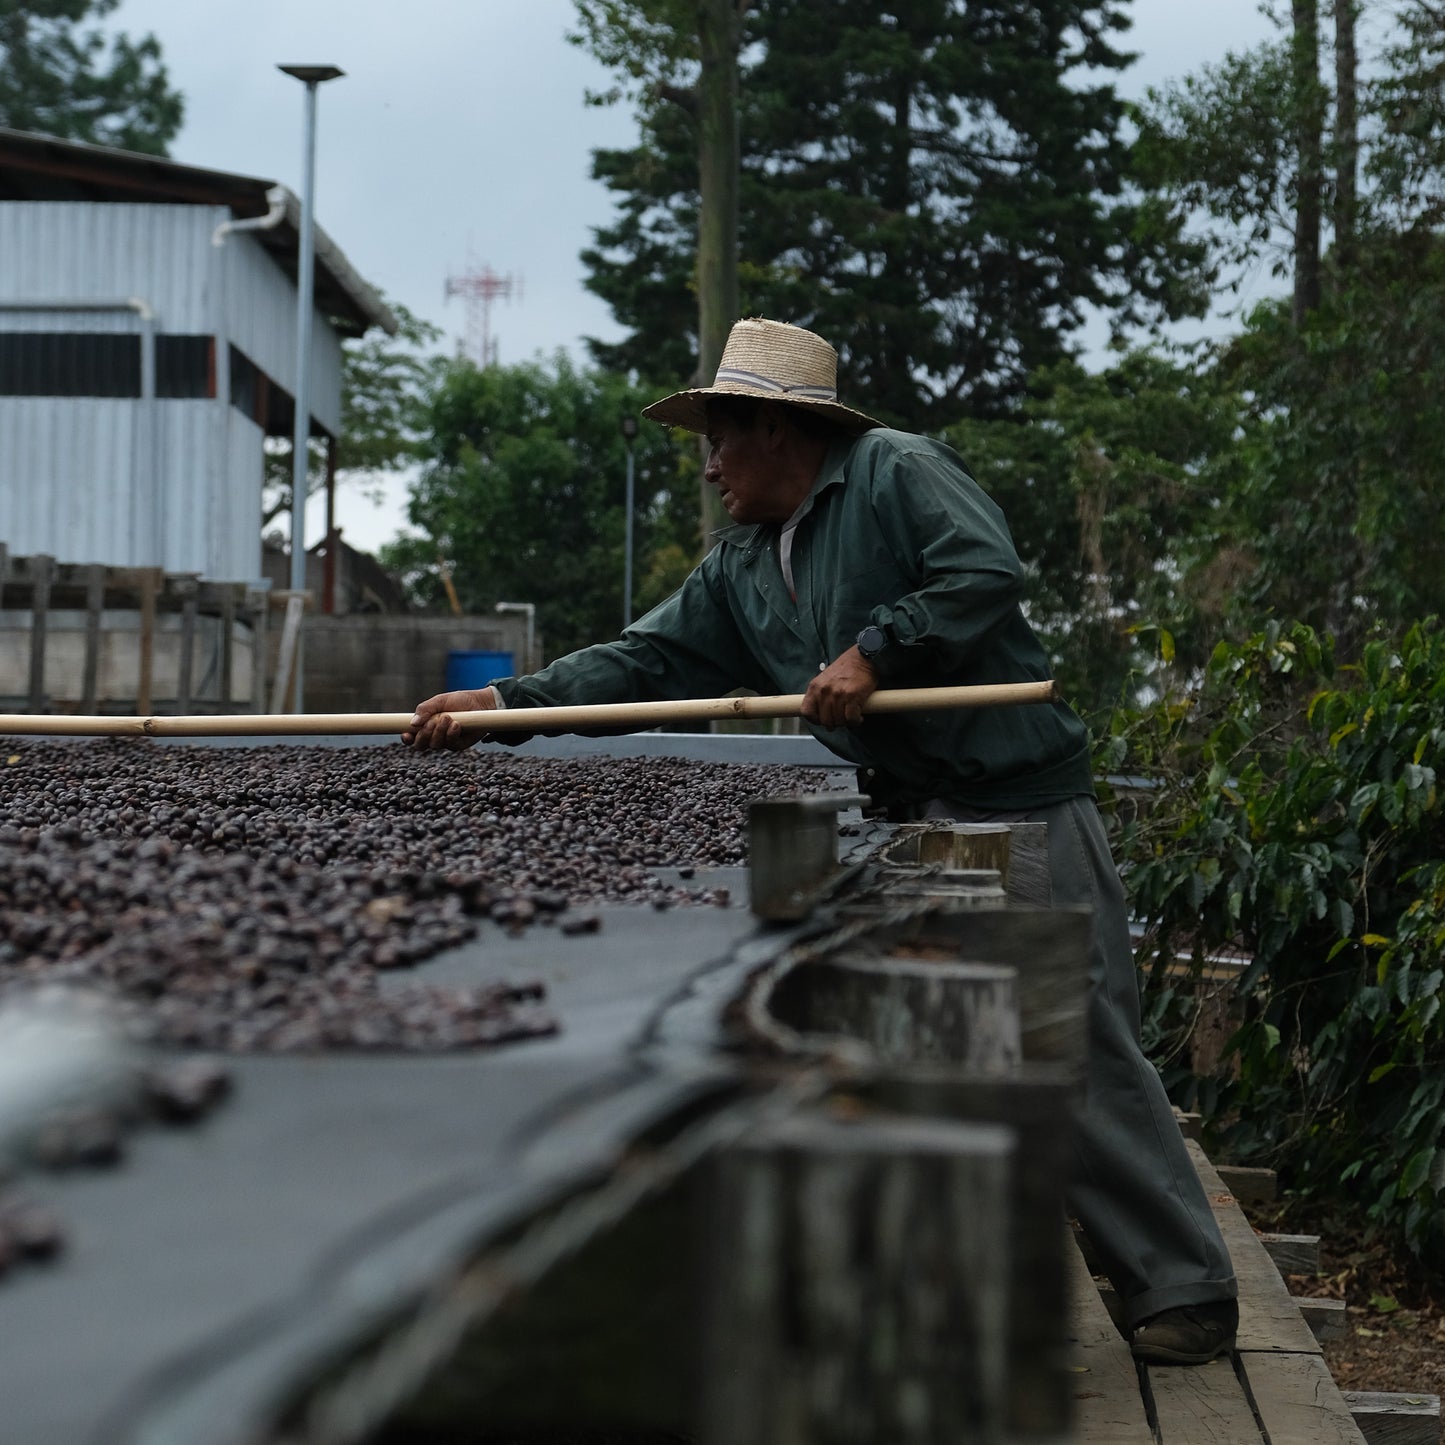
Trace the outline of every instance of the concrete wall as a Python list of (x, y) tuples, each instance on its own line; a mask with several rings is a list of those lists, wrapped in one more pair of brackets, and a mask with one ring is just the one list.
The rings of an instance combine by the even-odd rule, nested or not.
[[(307, 712), (401, 712), (445, 688), (448, 653), (453, 650), (483, 650), (511, 652), (518, 672), (525, 671), (525, 619), (515, 614), (486, 617), (393, 616), (364, 614), (344, 616), (307, 615), (304, 626), (305, 703)], [(267, 677), (273, 678), (281, 628), (278, 614), (274, 610), (269, 635), (270, 662)]]

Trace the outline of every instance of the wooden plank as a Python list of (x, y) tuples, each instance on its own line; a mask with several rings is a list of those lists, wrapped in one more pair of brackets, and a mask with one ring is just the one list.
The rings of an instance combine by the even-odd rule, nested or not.
[(1159, 1441), (1164, 1445), (1263, 1445), (1261, 1433), (1248, 1397), (1230, 1358), (1222, 1358), (1200, 1366), (1148, 1366), (1145, 1372), (1145, 1382)]
[(156, 610), (156, 597), (160, 580), (159, 569), (146, 568), (139, 571), (140, 608), (139, 674), (137, 688), (137, 716), (146, 717), (152, 712), (154, 645)]
[(32, 576), (31, 610), (32, 616), (29, 676), (29, 707), (32, 712), (43, 713), (48, 710), (45, 686), (45, 652), (51, 580), (54, 558), (41, 554), (30, 559)]
[(252, 686), (251, 711), (258, 715), (262, 714), (265, 706), (269, 640), (268, 635), (269, 603), (269, 592), (259, 588), (247, 590), (247, 601), (252, 627)]
[(1275, 1172), (1271, 1169), (1241, 1166), (1219, 1165), (1217, 1170), (1226, 1187), (1243, 1203), (1268, 1203), (1276, 1199), (1277, 1183)]
[(167, 581), (182, 598), (177, 707), (178, 713), (185, 715), (191, 711), (194, 649), (197, 613), (196, 579), (192, 576), (178, 579), (168, 577)]
[(1320, 1269), (1320, 1237), (1315, 1235), (1260, 1233), (1260, 1240), (1281, 1274), (1317, 1274)]
[(1185, 1142), (1202, 1182), (1232, 1259), (1239, 1285), (1240, 1321), (1237, 1346), (1238, 1350), (1320, 1354), (1320, 1346), (1302, 1316), (1272, 1260), (1219, 1175), (1195, 1140)]
[(220, 710), (224, 713), (233, 711), (233, 664), (234, 632), (239, 588), (232, 585), (226, 587), (222, 593), (220, 604), (220, 614), (222, 634), (221, 643), (221, 673), (219, 683)]
[(1323, 1342), (1343, 1338), (1347, 1331), (1346, 1306), (1344, 1300), (1298, 1296), (1291, 1297), (1317, 1339)]
[(1069, 1331), (1071, 1339), (1069, 1366), (1073, 1383), (1075, 1438), (1082, 1445), (1155, 1445), (1140, 1391), (1138, 1370), (1126, 1341), (1115, 1328), (1082, 1255), (1074, 1242), (1065, 1241), (1070, 1283)]
[(1368, 1445), (1439, 1445), (1441, 1438), (1441, 1418), (1439, 1395), (1344, 1391), (1343, 1398)]
[(93, 713), (97, 710), (98, 678), (102, 618), (105, 595), (105, 567), (100, 564), (88, 564), (85, 570), (86, 608), (85, 648), (83, 666), (81, 712)]
[(306, 595), (299, 592), (282, 593), (286, 599), (282, 633), (278, 653), (277, 667), (273, 685), (271, 714), (280, 714), (290, 698), (294, 703), (292, 711), (301, 712), (300, 699), (293, 699), (293, 683), (296, 659), (301, 645), (301, 630)]
[(1239, 1357), (1255, 1407), (1271, 1445), (1364, 1445), (1364, 1439), (1322, 1357), (1312, 1354), (1247, 1353)]

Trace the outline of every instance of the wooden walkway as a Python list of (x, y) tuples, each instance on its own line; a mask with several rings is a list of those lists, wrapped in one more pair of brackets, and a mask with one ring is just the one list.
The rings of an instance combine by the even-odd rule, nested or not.
[(1188, 1144), (1231, 1253), (1239, 1283), (1240, 1323), (1237, 1347), (1231, 1356), (1201, 1367), (1143, 1366), (1135, 1362), (1078, 1248), (1069, 1249), (1073, 1281), (1073, 1369), (1076, 1375), (1076, 1438), (1080, 1445), (1364, 1445), (1364, 1439), (1323, 1360), (1321, 1349), (1268, 1253), (1197, 1143)]

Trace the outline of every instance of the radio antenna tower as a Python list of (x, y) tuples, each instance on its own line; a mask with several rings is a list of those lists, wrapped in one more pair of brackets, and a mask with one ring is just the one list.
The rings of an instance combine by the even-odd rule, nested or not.
[(459, 295), (466, 303), (466, 338), (464, 350), (482, 369), (497, 363), (497, 341), (491, 336), (490, 315), (492, 303), (499, 298), (510, 300), (514, 294), (520, 302), (523, 287), (522, 276), (498, 275), (486, 262), (479, 267), (469, 261), (467, 270), (459, 275), (448, 276), (445, 283), (444, 300)]

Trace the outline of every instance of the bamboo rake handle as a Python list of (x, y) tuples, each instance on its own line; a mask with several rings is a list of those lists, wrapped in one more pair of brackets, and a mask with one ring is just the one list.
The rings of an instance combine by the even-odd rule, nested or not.
[[(0, 735), (179, 737), (395, 735), (410, 729), (412, 713), (295, 714), (144, 717), (0, 715)], [(643, 729), (674, 722), (798, 716), (804, 694), (759, 697), (734, 697), (634, 703), (486, 710), (451, 714), (464, 730), (492, 732), (565, 732), (593, 728)], [(1039, 682), (876, 691), (862, 706), (867, 715), (1054, 701), (1059, 695), (1052, 680)]]

